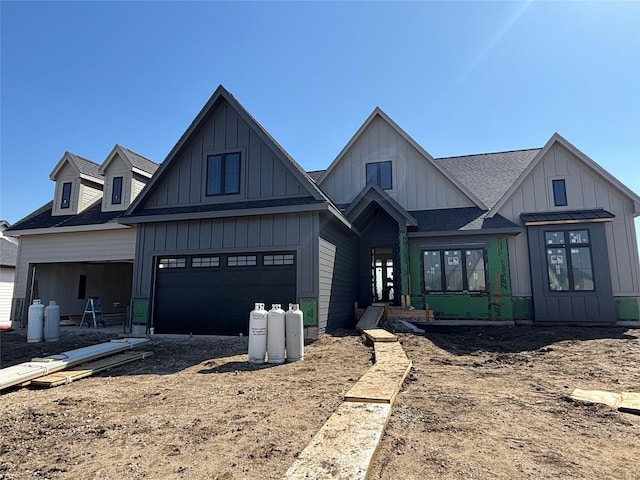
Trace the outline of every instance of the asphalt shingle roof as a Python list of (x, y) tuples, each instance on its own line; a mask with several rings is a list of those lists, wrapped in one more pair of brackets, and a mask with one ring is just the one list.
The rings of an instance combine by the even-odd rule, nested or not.
[(15, 267), (17, 262), (17, 257), (18, 245), (14, 243), (6, 238), (0, 237), (0, 265), (6, 267)]
[(541, 149), (531, 149), (441, 158), (436, 159), (439, 165), (443, 167), (457, 179), (469, 190), (491, 209), (502, 197), (536, 156)]
[(478, 230), (482, 230), (498, 228), (520, 228), (520, 226), (499, 215), (490, 218), (486, 218), (487, 211), (481, 209), (477, 207), (466, 207), (462, 208), (455, 208), (431, 210), (408, 211), (418, 222), (417, 231), (422, 232), (453, 231)]
[(120, 147), (127, 156), (128, 161), (129, 160), (133, 167), (148, 173), (153, 174), (159, 168), (159, 164), (127, 148), (120, 145)]
[(102, 175), (99, 174), (100, 165), (92, 161), (75, 154), (68, 152), (69, 156), (74, 162), (80, 171), (80, 173), (89, 176), (99, 179), (102, 179)]

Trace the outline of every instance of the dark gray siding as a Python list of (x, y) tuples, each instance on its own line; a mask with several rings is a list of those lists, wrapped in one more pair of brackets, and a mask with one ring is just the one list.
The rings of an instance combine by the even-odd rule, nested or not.
[[(527, 228), (529, 244), (531, 275), (535, 321), (542, 322), (615, 322), (615, 313), (608, 257), (609, 259), (604, 223), (585, 223), (583, 224), (563, 225), (531, 226)], [(593, 274), (595, 283), (595, 291), (583, 292), (564, 292), (550, 291), (547, 270), (545, 239), (544, 232), (554, 230), (565, 230), (570, 228), (575, 230), (588, 229), (590, 237)]]
[(323, 219), (321, 223), (319, 245), (319, 283), (318, 318), (319, 334), (332, 331), (340, 328), (354, 328), (354, 304), (358, 296), (358, 238), (344, 226), (328, 219)]
[(317, 284), (318, 272), (317, 268), (319, 223), (317, 213), (299, 213), (291, 214), (182, 221), (140, 224), (137, 233), (138, 237), (134, 273), (133, 297), (150, 299), (153, 291), (154, 257), (167, 255), (227, 252), (295, 251), (297, 259), (297, 281), (296, 290), (298, 297), (317, 297), (318, 288)]

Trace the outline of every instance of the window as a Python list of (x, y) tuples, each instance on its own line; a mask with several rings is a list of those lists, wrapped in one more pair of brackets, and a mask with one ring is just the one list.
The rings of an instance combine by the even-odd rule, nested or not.
[(263, 255), (263, 266), (284, 265), (294, 265), (294, 254), (277, 254), (275, 255)]
[(242, 266), (256, 266), (257, 262), (257, 256), (253, 255), (241, 256), (229, 256), (227, 259), (227, 266), (231, 267)]
[(556, 180), (552, 180), (554, 203), (555, 206), (567, 206), (566, 184), (564, 179), (558, 179)]
[(378, 184), (383, 189), (393, 189), (392, 180), (392, 161), (386, 161), (384, 162), (366, 163), (366, 184), (372, 181)]
[(570, 230), (566, 231), (545, 231), (545, 240), (549, 288), (552, 291), (594, 291), (595, 287), (591, 257), (591, 250), (589, 230)]
[(61, 207), (63, 209), (69, 208), (70, 206), (71, 192), (72, 184), (73, 183), (69, 182), (63, 184), (62, 194)]
[(486, 281), (485, 252), (483, 248), (468, 249), (433, 250), (423, 251), (424, 287), (426, 292), (461, 292), (465, 291), (480, 292), (486, 291)]
[(160, 259), (159, 264), (159, 268), (161, 269), (186, 268), (186, 257), (180, 257), (178, 258), (166, 258)]
[(86, 290), (87, 276), (85, 275), (80, 275), (79, 277), (78, 290), (77, 299), (81, 299), (82, 300), (86, 298)]
[(240, 193), (240, 152), (221, 154), (208, 156), (207, 161), (207, 179), (206, 192), (207, 196), (236, 194)]
[(220, 263), (219, 261), (219, 257), (193, 257), (192, 260), (192, 267), (195, 268), (218, 267), (219, 267)]
[(121, 204), (122, 200), (122, 193), (123, 177), (114, 177), (113, 181), (112, 190), (112, 199), (111, 203), (115, 205), (116, 204)]

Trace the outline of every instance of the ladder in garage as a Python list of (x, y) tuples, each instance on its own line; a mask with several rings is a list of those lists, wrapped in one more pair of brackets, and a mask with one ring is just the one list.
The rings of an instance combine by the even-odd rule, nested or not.
[[(93, 323), (93, 327), (97, 329), (97, 321), (96, 314), (98, 314), (100, 318), (100, 322), (104, 328), (106, 326), (100, 300), (100, 297), (92, 296), (88, 297), (87, 301), (80, 324), (80, 326), (83, 326), (88, 313), (92, 315), (91, 316)], [(87, 326), (89, 326), (88, 319), (87, 320)]]

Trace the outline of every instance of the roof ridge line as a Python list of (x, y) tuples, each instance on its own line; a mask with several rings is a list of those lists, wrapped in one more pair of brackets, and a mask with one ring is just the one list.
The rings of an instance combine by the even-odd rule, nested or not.
[(536, 147), (532, 148), (518, 149), (499, 151), (479, 153), (474, 154), (458, 155), (443, 157), (439, 157), (433, 158), (436, 160), (442, 160), (458, 158), (477, 156), (488, 155), (502, 154), (507, 153), (524, 152), (529, 151), (540, 150), (544, 147)]

